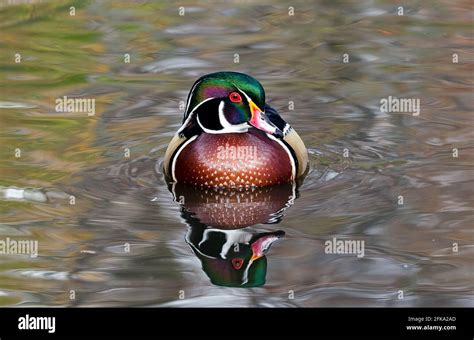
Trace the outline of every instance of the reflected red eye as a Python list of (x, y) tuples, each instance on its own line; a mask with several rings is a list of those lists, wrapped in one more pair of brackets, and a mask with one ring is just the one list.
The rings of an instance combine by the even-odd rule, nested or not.
[(232, 102), (237, 103), (238, 103), (242, 102), (242, 98), (239, 93), (236, 92), (232, 92), (229, 96), (229, 98)]
[(232, 264), (232, 266), (235, 268), (233, 269), (239, 270), (242, 266), (244, 262), (245, 261), (241, 258), (235, 258), (231, 260)]

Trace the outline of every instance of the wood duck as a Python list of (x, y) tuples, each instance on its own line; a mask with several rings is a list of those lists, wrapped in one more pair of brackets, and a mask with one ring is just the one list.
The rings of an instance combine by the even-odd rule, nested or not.
[(194, 187), (179, 183), (171, 183), (170, 188), (176, 202), (181, 205), (181, 215), (189, 228), (186, 237), (186, 241), (200, 261), (204, 271), (215, 285), (231, 287), (255, 287), (262, 286), (265, 282), (267, 267), (266, 255), (271, 245), (285, 235), (284, 231), (259, 232), (247, 226), (258, 224), (275, 224), (280, 222), (286, 209), (292, 206), (297, 197), (296, 184), (284, 184), (275, 186), (244, 188), (214, 188)]
[(231, 188), (260, 187), (293, 182), (305, 176), (308, 166), (308, 157), (305, 145), (294, 129), (279, 115), (277, 111), (265, 103), (265, 93), (261, 84), (254, 78), (246, 74), (234, 72), (218, 72), (203, 76), (194, 83), (188, 96), (183, 122), (167, 148), (164, 160), (164, 173), (169, 182), (177, 182), (200, 187), (227, 187)]
[(189, 228), (186, 237), (186, 241), (190, 246), (195, 254), (201, 261), (203, 270), (208, 276), (214, 285), (230, 287), (239, 287), (243, 288), (263, 286), (265, 283), (267, 268), (267, 263), (266, 254), (273, 243), (284, 236), (284, 232), (280, 230), (272, 232), (253, 232), (246, 228), (238, 230), (224, 230), (204, 227), (204, 225), (194, 225)]

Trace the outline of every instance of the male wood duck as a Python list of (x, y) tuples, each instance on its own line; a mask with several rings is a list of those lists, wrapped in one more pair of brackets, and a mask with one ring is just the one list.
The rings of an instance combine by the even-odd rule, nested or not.
[(303, 177), (308, 167), (308, 157), (305, 145), (294, 129), (279, 115), (277, 111), (265, 103), (265, 93), (261, 84), (254, 78), (246, 74), (235, 72), (218, 72), (203, 76), (194, 83), (188, 96), (183, 123), (171, 141), (166, 151), (164, 161), (164, 173), (168, 181), (203, 187), (225, 187), (234, 188), (267, 186), (293, 182)]
[(262, 233), (246, 227), (257, 224), (276, 224), (283, 218), (285, 210), (293, 205), (294, 201), (297, 197), (296, 185), (288, 183), (274, 186), (243, 188), (217, 188), (195, 187), (180, 183), (171, 183), (169, 187), (176, 201), (181, 205), (181, 216), (189, 227), (186, 236), (186, 241), (200, 261), (204, 271), (215, 285), (231, 287), (259, 287), (265, 283), (267, 268), (266, 254), (273, 243), (285, 235), (284, 231), (280, 230)]
[(200, 259), (203, 269), (210, 279), (213, 284), (221, 286), (246, 288), (251, 287), (258, 287), (265, 284), (267, 268), (267, 263), (266, 254), (273, 243), (284, 236), (284, 232), (280, 230), (271, 232), (260, 232), (250, 231), (246, 228), (238, 230), (224, 230), (209, 228), (202, 224), (198, 225), (190, 226), (186, 236), (186, 241), (191, 247), (196, 256)]

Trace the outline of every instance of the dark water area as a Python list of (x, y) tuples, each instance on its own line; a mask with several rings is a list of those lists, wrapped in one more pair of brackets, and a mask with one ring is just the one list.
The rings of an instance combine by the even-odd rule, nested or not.
[[(289, 15), (287, 2), (183, 3), (185, 15), (180, 17), (178, 6), (167, 2), (116, 1), (18, 4), (0, 3), (0, 239), (37, 239), (39, 255), (0, 255), (0, 306), (226, 306), (329, 307), (352, 306), (407, 307), (474, 306), (473, 185), (473, 59), (472, 3), (468, 1), (405, 1), (403, 16), (392, 1), (294, 1), (295, 15)], [(267, 100), (298, 132), (309, 150), (310, 168), (303, 184), (250, 189), (241, 191), (195, 190), (166, 183), (162, 171), (163, 156), (170, 139), (181, 125), (187, 93), (198, 76), (221, 70), (245, 72), (259, 80), (265, 88)], [(95, 114), (57, 112), (55, 100), (64, 96), (95, 99)], [(381, 112), (380, 100), (389, 97), (420, 99), (420, 113)], [(327, 254), (326, 242), (334, 239), (364, 241), (364, 254)], [(251, 261), (254, 249), (266, 252), (259, 260)], [(70, 6), (76, 6), (75, 16), (70, 16)], [(14, 63), (17, 52), (21, 55), (21, 63)]]

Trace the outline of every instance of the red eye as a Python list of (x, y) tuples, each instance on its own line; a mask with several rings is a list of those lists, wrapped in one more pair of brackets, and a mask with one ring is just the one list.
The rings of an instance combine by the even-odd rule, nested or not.
[(241, 258), (235, 258), (231, 260), (232, 264), (232, 265), (234, 268), (234, 269), (238, 270), (242, 267), (244, 260)]
[(238, 103), (242, 102), (242, 98), (239, 93), (236, 92), (232, 92), (229, 96), (229, 98), (232, 102), (237, 103)]

